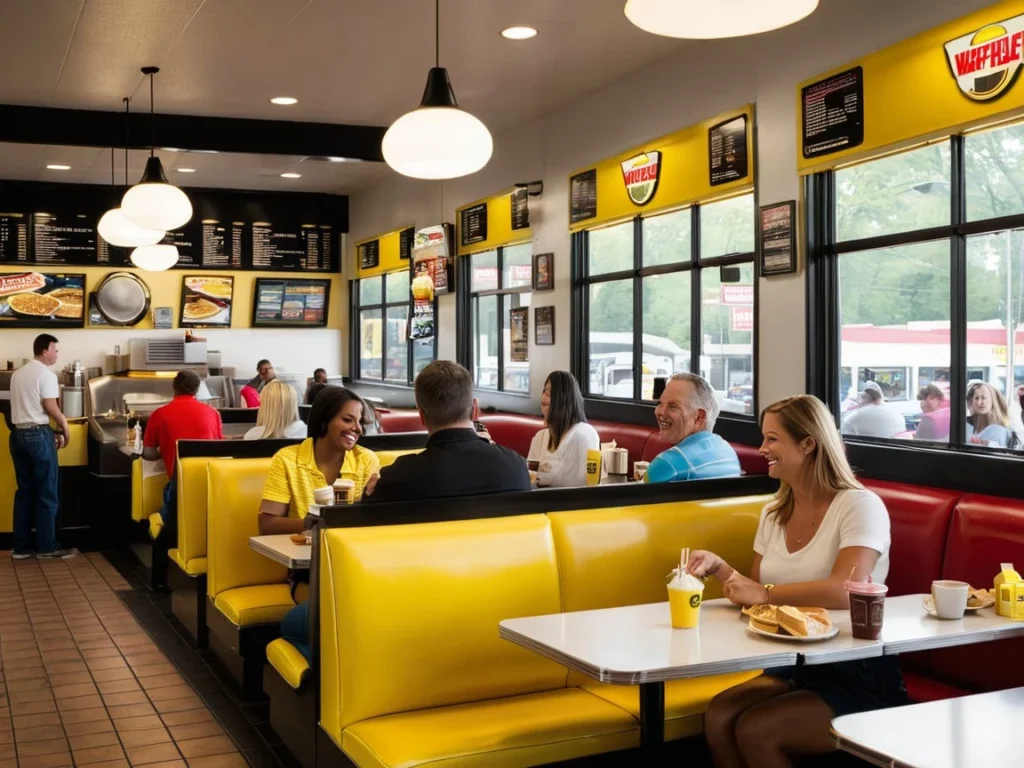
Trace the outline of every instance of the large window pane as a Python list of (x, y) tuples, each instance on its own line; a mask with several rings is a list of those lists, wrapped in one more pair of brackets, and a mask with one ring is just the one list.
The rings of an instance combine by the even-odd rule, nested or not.
[(382, 357), (383, 353), (382, 344), (383, 335), (382, 330), (382, 314), (380, 309), (360, 311), (360, 377), (368, 379), (380, 379), (382, 375)]
[(425, 340), (418, 340), (413, 342), (413, 375), (414, 379), (428, 365), (434, 360), (434, 342), (432, 338)]
[(1019, 387), (1024, 386), (1024, 232), (1017, 230), (967, 238), (967, 376), (969, 384), (968, 413), (968, 442), (987, 446), (1019, 448), (1024, 441), (1024, 426), (1021, 422)]
[(498, 259), (496, 251), (487, 251), (470, 256), (471, 260), (471, 292), (490, 291), (499, 289), (497, 267)]
[[(722, 282), (720, 268), (708, 268), (701, 271), (701, 340), (700, 374), (713, 386), (723, 412), (753, 414), (753, 333), (755, 320), (754, 305), (754, 264), (738, 265), (739, 281)], [(730, 272), (737, 268), (726, 268)]]
[(1024, 123), (967, 135), (965, 139), (965, 166), (967, 215), (969, 221), (1024, 213)]
[[(530, 307), (531, 293), (522, 293), (520, 294), (510, 294), (502, 297), (503, 301), (504, 376), (503, 389), (508, 392), (530, 393), (529, 362), (515, 362), (511, 360), (511, 328), (510, 313), (511, 309)], [(527, 322), (529, 334), (534, 332)]]
[(634, 336), (633, 301), (633, 281), (629, 279), (589, 285), (589, 394), (633, 399), (633, 340)]
[(386, 372), (385, 379), (390, 382), (406, 384), (408, 379), (408, 306), (392, 307), (387, 309), (386, 348)]
[(474, 298), (472, 310), (474, 379), (477, 387), (487, 389), (498, 389), (498, 379), (499, 297), (495, 295)]
[(643, 266), (650, 266), (670, 264), (690, 261), (692, 256), (692, 213), (690, 208), (665, 214), (644, 218), (642, 223), (643, 231)]
[(532, 286), (532, 248), (530, 244), (514, 246), (503, 248), (503, 271), (501, 288), (508, 289)]
[(645, 277), (642, 282), (643, 329), (642, 381), (641, 397), (646, 400), (653, 400), (654, 379), (690, 370), (691, 308), (691, 271)]
[(841, 242), (911, 231), (950, 224), (951, 167), (949, 143), (943, 142), (838, 170), (835, 174), (836, 197), (837, 240)]
[(400, 272), (391, 273), (386, 276), (386, 301), (388, 304), (401, 303), (408, 303), (410, 299), (410, 273), (407, 269)]
[(381, 303), (382, 295), (382, 276), (376, 276), (378, 277), (366, 278), (359, 281), (359, 302), (361, 306), (369, 306)]
[(701, 258), (706, 259), (729, 254), (750, 253), (755, 250), (755, 227), (754, 196), (750, 194), (701, 206), (700, 211), (700, 236)]
[[(841, 362), (849, 388), (840, 393), (843, 434), (871, 437), (911, 438), (948, 441), (948, 414), (935, 412), (922, 422), (922, 405), (917, 398), (920, 388), (933, 383), (945, 396), (934, 403), (936, 411), (948, 408), (950, 349), (950, 243), (944, 240), (841, 255), (839, 262), (839, 288), (841, 335)], [(925, 400), (923, 407), (931, 414), (933, 403)], [(882, 403), (869, 390), (884, 396)]]
[(634, 246), (633, 237), (634, 223), (629, 221), (613, 226), (591, 230), (588, 235), (589, 239), (588, 270), (590, 275), (597, 275), (634, 269)]

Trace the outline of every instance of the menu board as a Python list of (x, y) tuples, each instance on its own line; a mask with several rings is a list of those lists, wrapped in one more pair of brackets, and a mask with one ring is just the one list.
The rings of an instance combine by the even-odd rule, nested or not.
[(48, 265), (82, 265), (98, 263), (97, 243), (100, 239), (95, 228), (95, 224), (87, 214), (58, 214), (37, 212), (32, 215), (33, 249), (34, 263)]
[(331, 228), (305, 224), (297, 227), (276, 226), (268, 222), (254, 222), (252, 226), (252, 268), (257, 270), (290, 271), (332, 271), (333, 238)]
[(597, 169), (592, 169), (578, 174), (570, 178), (570, 222), (573, 224), (597, 217)]
[(399, 234), (399, 258), (402, 260), (410, 260), (414, 245), (415, 237), (415, 228), (411, 227), (403, 230)]
[(488, 214), (486, 202), (460, 210), (460, 242), (463, 247), (474, 243), (486, 241), (488, 232)]
[(746, 178), (748, 174), (747, 133), (747, 115), (741, 116), (719, 124), (709, 129), (709, 169), (710, 185), (715, 186)]
[(325, 327), (327, 323), (327, 315), (329, 302), (330, 282), (326, 280), (317, 280), (257, 278), (256, 283), (252, 327)]
[(41, 327), (80, 327), (84, 326), (85, 274), (21, 272), (17, 273), (0, 273), (0, 326)]
[(859, 66), (803, 88), (801, 93), (802, 111), (802, 149), (804, 158), (823, 156), (858, 146), (864, 142), (863, 70)]
[(16, 263), (28, 261), (28, 218), (25, 214), (11, 213), (0, 213), (0, 263)]
[(233, 276), (216, 276), (194, 275), (184, 277), (182, 284), (181, 315), (179, 324), (183, 327), (230, 327), (233, 292)]
[(527, 188), (523, 187), (515, 190), (511, 195), (511, 228), (513, 231), (530, 228), (529, 205), (529, 194)]
[(380, 262), (380, 242), (378, 238), (358, 245), (359, 264), (361, 270), (368, 270), (378, 267)]

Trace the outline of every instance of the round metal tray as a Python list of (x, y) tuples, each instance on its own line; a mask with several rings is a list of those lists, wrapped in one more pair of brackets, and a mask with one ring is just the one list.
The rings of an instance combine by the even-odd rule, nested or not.
[(108, 274), (100, 283), (95, 292), (95, 303), (96, 307), (109, 324), (121, 326), (132, 326), (138, 324), (147, 314), (150, 306), (151, 296), (150, 292), (143, 280), (133, 273), (121, 271)]

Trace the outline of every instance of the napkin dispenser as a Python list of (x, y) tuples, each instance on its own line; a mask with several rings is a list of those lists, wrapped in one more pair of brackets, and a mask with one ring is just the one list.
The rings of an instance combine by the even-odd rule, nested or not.
[(994, 590), (996, 602), (996, 611), (998, 615), (1016, 619), (1024, 619), (1024, 581), (1014, 568), (1012, 563), (1002, 563), (1000, 572), (994, 579)]

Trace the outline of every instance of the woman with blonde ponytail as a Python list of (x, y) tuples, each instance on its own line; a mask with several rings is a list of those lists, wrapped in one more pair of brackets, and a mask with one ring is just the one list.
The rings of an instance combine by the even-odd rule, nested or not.
[[(849, 465), (833, 417), (824, 404), (813, 396), (801, 395), (780, 400), (763, 411), (761, 421), (763, 440), (760, 452), (768, 461), (770, 475), (780, 481), (779, 491), (763, 509), (754, 542), (754, 558), (749, 579), (711, 552), (693, 552), (687, 570), (698, 577), (711, 576), (722, 582), (724, 595), (737, 605), (771, 604), (848, 610), (847, 579), (884, 583), (889, 569), (890, 526), (888, 513), (881, 499), (859, 483)], [(719, 694), (713, 699), (705, 716), (705, 733), (717, 768), (791, 766), (791, 755), (831, 752), (830, 722), (836, 716), (908, 703), (896, 656), (826, 665), (768, 669), (763, 675)]]

